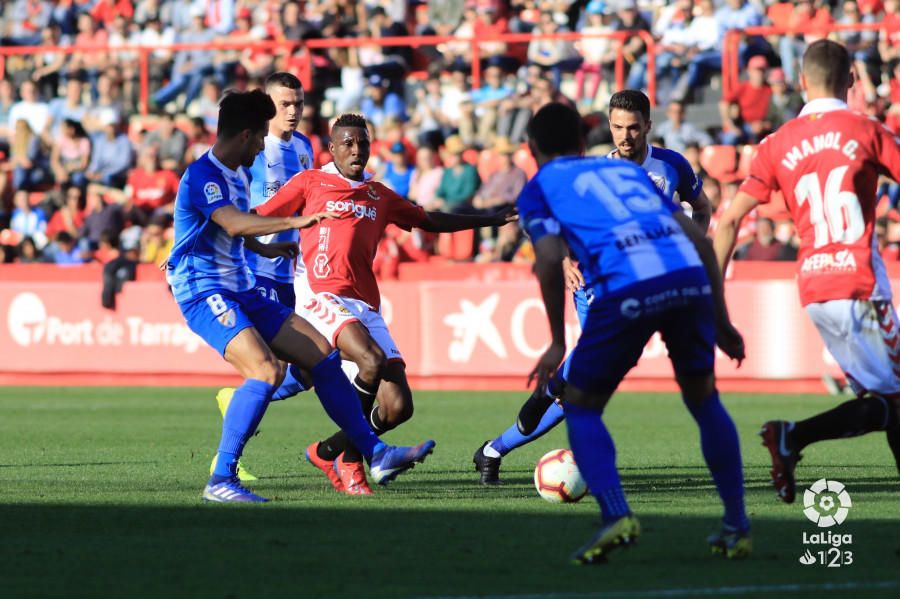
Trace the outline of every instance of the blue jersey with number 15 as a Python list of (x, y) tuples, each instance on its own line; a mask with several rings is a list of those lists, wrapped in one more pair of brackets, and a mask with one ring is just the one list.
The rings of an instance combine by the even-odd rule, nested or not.
[(545, 163), (519, 195), (518, 206), (523, 227), (535, 244), (542, 237), (549, 234), (562, 236), (578, 261), (586, 282), (596, 298), (637, 283), (679, 270), (703, 265), (692, 243), (672, 215), (681, 208), (662, 194), (643, 168), (630, 162), (600, 157), (562, 157)]

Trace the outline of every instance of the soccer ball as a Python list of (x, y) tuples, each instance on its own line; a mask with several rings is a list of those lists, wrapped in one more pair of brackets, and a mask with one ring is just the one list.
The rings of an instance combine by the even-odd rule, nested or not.
[(587, 494), (587, 486), (578, 469), (572, 453), (569, 449), (555, 449), (545, 454), (537, 463), (534, 473), (534, 482), (539, 495), (548, 502), (555, 503), (570, 503), (577, 502)]

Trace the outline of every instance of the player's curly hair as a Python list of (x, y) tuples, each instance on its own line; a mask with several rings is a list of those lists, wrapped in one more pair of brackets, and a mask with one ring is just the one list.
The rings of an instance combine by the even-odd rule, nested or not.
[(267, 122), (275, 116), (276, 110), (273, 100), (263, 91), (258, 89), (249, 92), (227, 91), (219, 103), (219, 114), (217, 130), (217, 138), (230, 139), (245, 130), (258, 131), (267, 127)]
[(340, 128), (358, 128), (367, 129), (367, 121), (365, 117), (359, 114), (350, 113), (346, 113), (339, 116), (334, 123), (332, 127), (332, 132)]
[(650, 120), (650, 110), (651, 110), (649, 98), (639, 90), (627, 89), (614, 93), (609, 100), (609, 114), (614, 109), (619, 109), (634, 113), (640, 113), (643, 117), (645, 122)]

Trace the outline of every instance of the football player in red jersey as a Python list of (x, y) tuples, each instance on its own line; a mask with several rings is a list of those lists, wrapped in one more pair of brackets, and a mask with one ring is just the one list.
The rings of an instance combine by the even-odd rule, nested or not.
[(879, 122), (849, 110), (845, 100), (853, 81), (849, 52), (837, 42), (822, 39), (810, 45), (804, 54), (801, 83), (809, 99), (801, 114), (762, 141), (747, 178), (717, 226), (714, 244), (720, 267), (724, 273), (734, 247), (736, 233), (743, 217), (759, 204), (767, 202), (772, 192), (781, 190), (800, 236), (797, 276), (801, 301), (829, 350), (842, 369), (858, 397), (812, 418), (796, 422), (772, 421), (765, 423), (760, 434), (772, 457), (772, 481), (780, 498), (790, 504), (795, 498), (794, 469), (804, 446), (822, 440), (856, 436), (874, 431), (886, 430), (891, 449), (900, 469), (900, 326), (892, 303), (890, 286), (874, 233), (877, 181), (880, 174), (900, 181), (900, 144)]
[[(413, 403), (402, 357), (380, 313), (380, 295), (372, 266), (377, 246), (387, 225), (392, 223), (407, 230), (415, 226), (430, 232), (450, 232), (487, 226), (501, 226), (518, 218), (512, 208), (488, 215), (465, 215), (430, 212), (398, 195), (382, 183), (373, 181), (365, 170), (370, 154), (370, 141), (366, 120), (359, 115), (347, 114), (338, 118), (332, 129), (329, 149), (335, 161), (318, 170), (308, 170), (293, 177), (267, 202), (256, 209), (262, 215), (312, 214), (322, 205), (341, 216), (324, 226), (309, 228), (301, 238), (302, 255), (306, 266), (308, 289), (297, 289), (297, 311), (340, 349), (344, 358), (355, 363), (360, 370), (353, 381), (374, 430), (381, 433), (390, 430), (412, 417)], [(326, 473), (336, 464), (345, 493), (370, 494), (359, 452), (351, 445), (342, 431), (307, 448), (307, 458)]]

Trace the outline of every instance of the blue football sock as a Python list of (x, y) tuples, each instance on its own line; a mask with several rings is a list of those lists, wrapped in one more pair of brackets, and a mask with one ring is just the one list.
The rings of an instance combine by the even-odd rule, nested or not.
[(602, 412), (566, 403), (564, 409), (571, 447), (576, 463), (592, 494), (599, 503), (604, 521), (608, 522), (630, 514), (630, 510), (622, 488), (615, 462), (616, 452), (614, 443), (602, 419)]
[(245, 383), (236, 389), (224, 417), (221, 440), (218, 449), (218, 457), (214, 470), (214, 482), (235, 476), (238, 462), (247, 441), (255, 432), (275, 391), (275, 387), (263, 381), (248, 378)]
[(354, 388), (341, 368), (340, 353), (336, 350), (310, 370), (314, 387), (327, 414), (347, 435), (353, 445), (357, 448), (368, 461), (384, 445), (373, 432), (362, 411), (359, 398)]
[(287, 369), (282, 383), (275, 392), (271, 401), (283, 400), (307, 390), (307, 388), (302, 382), (300, 369), (295, 365), (291, 364)]
[(564, 419), (564, 415), (563, 408), (555, 402), (550, 405), (541, 419), (537, 427), (533, 433), (527, 436), (522, 435), (519, 431), (517, 424), (514, 424), (489, 444), (503, 457), (513, 450), (534, 440), (540, 437), (553, 428)]
[(698, 405), (686, 402), (688, 408), (700, 428), (701, 446), (704, 457), (725, 508), (724, 523), (741, 530), (748, 529), (750, 525), (745, 511), (744, 500), (744, 485), (739, 441), (735, 425), (720, 400), (718, 391), (714, 391), (708, 398)]

